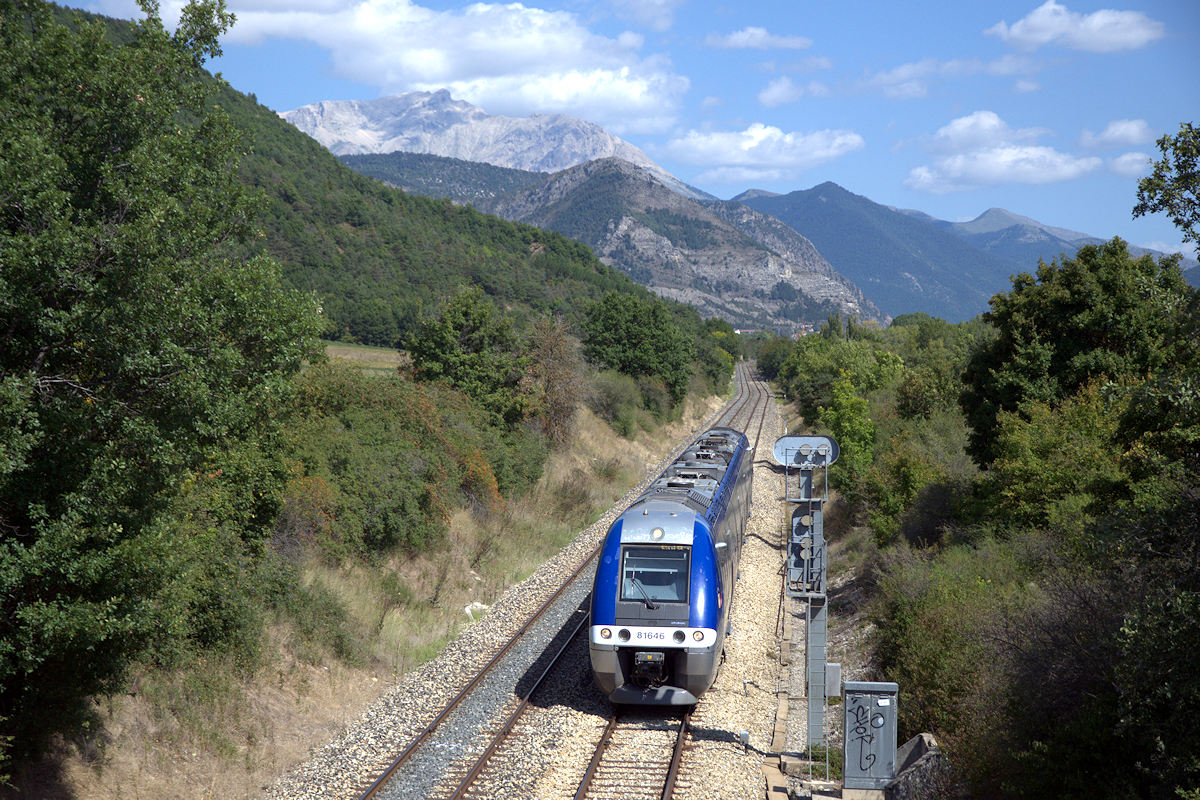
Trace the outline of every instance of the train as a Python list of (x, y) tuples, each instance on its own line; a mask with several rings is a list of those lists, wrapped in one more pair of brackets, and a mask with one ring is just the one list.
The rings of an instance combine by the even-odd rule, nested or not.
[(615, 704), (644, 705), (694, 705), (715, 680), (722, 656), (752, 493), (752, 452), (745, 434), (733, 428), (717, 427), (702, 432), (611, 525), (600, 552), (591, 595), (590, 658), (595, 685)]

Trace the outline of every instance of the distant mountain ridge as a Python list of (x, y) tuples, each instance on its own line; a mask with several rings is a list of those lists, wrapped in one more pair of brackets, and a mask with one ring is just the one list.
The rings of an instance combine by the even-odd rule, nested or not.
[(707, 315), (719, 315), (736, 325), (796, 331), (800, 322), (822, 319), (831, 311), (884, 322), (888, 318), (854, 284), (829, 265), (812, 243), (779, 221), (742, 204), (716, 200), (701, 202), (678, 194), (652, 174), (619, 158), (595, 160), (554, 174), (539, 184), (480, 203), (480, 210), (562, 233), (590, 245), (603, 261), (622, 270), (658, 294), (693, 305)]
[[(1040, 259), (1048, 262), (1064, 254), (1073, 255), (1082, 245), (1103, 243), (1104, 239), (1050, 225), (994, 207), (968, 222), (954, 224), (919, 211), (884, 206), (829, 182), (809, 189), (782, 195), (752, 189), (734, 199), (777, 217), (811, 240), (834, 268), (856, 284), (886, 312), (894, 316), (909, 311), (923, 311), (956, 322), (985, 311), (991, 295), (1010, 290), (1012, 274), (1035, 271)], [(1200, 275), (1194, 261), (1184, 258), (1182, 266), (1189, 281), (1196, 286)], [(1136, 256), (1148, 253), (1160, 258), (1165, 254), (1130, 245), (1128, 250)]]
[[(1047, 224), (1000, 208), (990, 208), (972, 221), (957, 223), (940, 220), (918, 211), (900, 210), (901, 212), (929, 222), (961, 237), (979, 249), (1008, 261), (1014, 271), (1032, 272), (1036, 269), (1039, 259), (1047, 263), (1064, 255), (1071, 256), (1082, 246), (1088, 244), (1101, 244), (1106, 240), (1100, 237)], [(1183, 257), (1181, 267), (1192, 286), (1200, 286), (1200, 268), (1194, 259)], [(1130, 253), (1138, 257), (1148, 254), (1160, 259), (1168, 254), (1159, 251), (1128, 244)]]
[(810, 240), (836, 270), (857, 285), (889, 316), (921, 311), (953, 321), (965, 320), (985, 310), (991, 294), (1005, 289), (1012, 270), (1007, 261), (981, 251), (953, 233), (917, 216), (892, 209), (850, 192), (829, 181), (807, 190), (781, 195), (753, 191), (733, 198), (759, 211), (773, 215)]
[(598, 158), (618, 157), (651, 172), (678, 193), (703, 199), (711, 196), (683, 183), (651, 160), (643, 151), (590, 122), (558, 114), (515, 117), (492, 115), (467, 102), (454, 99), (446, 89), (435, 92), (413, 92), (371, 100), (321, 101), (279, 114), (337, 155), (402, 152), (429, 154), (487, 163), (502, 167), (539, 172), (555, 172)]

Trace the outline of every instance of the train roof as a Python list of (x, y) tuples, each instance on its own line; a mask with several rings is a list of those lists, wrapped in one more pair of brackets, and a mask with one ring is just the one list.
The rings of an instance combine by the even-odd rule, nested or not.
[(707, 513), (723, 483), (724, 477), (739, 448), (745, 445), (746, 440), (742, 432), (729, 428), (715, 428), (703, 433), (690, 443), (676, 460), (662, 472), (630, 507), (628, 512), (655, 501), (663, 501), (686, 506), (702, 516)]

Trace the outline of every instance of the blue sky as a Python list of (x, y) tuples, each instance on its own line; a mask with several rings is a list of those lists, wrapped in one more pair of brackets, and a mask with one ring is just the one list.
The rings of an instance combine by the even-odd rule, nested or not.
[[(564, 113), (602, 124), (687, 182), (725, 199), (751, 187), (786, 193), (830, 180), (882, 204), (921, 210), (940, 218), (965, 221), (996, 205), (1052, 225), (1162, 249), (1180, 250), (1182, 237), (1163, 215), (1132, 220), (1137, 179), (1158, 154), (1154, 141), (1200, 114), (1200, 3), (1195, 0), (968, 2), (707, 2), (700, 0), (547, 0), (505, 4), (402, 0), (226, 0), (239, 21), (224, 40), (224, 55), (209, 67), (278, 112), (326, 99), (368, 99), (407, 91), (444, 89), (495, 114)], [(131, 0), (76, 0), (77, 6), (119, 17), (136, 16)], [(179, 6), (163, 1), (163, 18), (171, 23)]]

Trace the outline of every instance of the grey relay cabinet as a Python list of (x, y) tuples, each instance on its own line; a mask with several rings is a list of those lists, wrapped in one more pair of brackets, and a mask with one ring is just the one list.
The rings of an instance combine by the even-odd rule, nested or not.
[(845, 731), (844, 742), (844, 787), (848, 789), (883, 790), (895, 776), (898, 721), (898, 684), (890, 682), (863, 682), (845, 681), (844, 686)]

